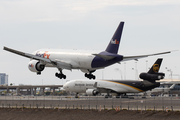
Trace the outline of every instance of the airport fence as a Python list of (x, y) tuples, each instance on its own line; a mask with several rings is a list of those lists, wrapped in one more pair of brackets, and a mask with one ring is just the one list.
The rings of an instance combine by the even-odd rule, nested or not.
[(146, 97), (136, 96), (126, 97), (114, 98), (116, 97), (109, 98), (105, 98), (102, 96), (81, 96), (78, 98), (73, 97), (75, 96), (0, 96), (0, 108), (30, 108), (59, 109), (95, 109), (97, 110), (102, 109), (107, 110), (111, 109), (126, 110), (140, 110), (167, 111), (165, 110), (174, 111), (179, 111), (180, 109), (180, 97), (156, 97), (158, 96), (152, 97)]

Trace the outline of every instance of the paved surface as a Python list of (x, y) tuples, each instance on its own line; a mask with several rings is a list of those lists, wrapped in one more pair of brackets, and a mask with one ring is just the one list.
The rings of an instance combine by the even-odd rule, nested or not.
[(0, 109), (0, 120), (61, 120), (59, 119), (66, 120), (120, 120), (135, 120), (133, 119), (142, 120), (179, 120), (180, 116), (180, 112), (171, 112), (155, 111), (157, 112), (151, 111), (131, 111), (123, 110), (119, 111), (111, 110), (104, 110), (100, 111), (94, 110), (70, 110), (60, 109), (62, 110), (54, 109), (12, 109), (6, 108), (8, 109)]
[(4, 107), (8, 108), (15, 107), (21, 107), (23, 106), (29, 108), (54, 108), (73, 109), (77, 109), (75, 108), (82, 109), (99, 109), (100, 107), (103, 109), (112, 109), (118, 107), (121, 109), (138, 110), (136, 109), (141, 110), (141, 109), (146, 110), (150, 109), (151, 110), (167, 110), (165, 109), (174, 110), (180, 110), (180, 101), (179, 103), (180, 98), (178, 97), (150, 97), (144, 98), (140, 97), (128, 98), (105, 98), (101, 96), (95, 97), (86, 97), (74, 98), (74, 96), (70, 97), (60, 96), (0, 96), (0, 107)]

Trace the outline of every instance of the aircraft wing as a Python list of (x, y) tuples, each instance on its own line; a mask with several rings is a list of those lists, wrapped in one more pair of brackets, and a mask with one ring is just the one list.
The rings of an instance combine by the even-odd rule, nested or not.
[(152, 56), (164, 54), (171, 53), (173, 51), (166, 51), (168, 52), (164, 52), (152, 54), (143, 55), (135, 56), (124, 56), (122, 61), (135, 60), (137, 61), (138, 59), (150, 56)]
[(51, 64), (57, 67), (58, 68), (71, 70), (72, 68), (71, 64), (58, 60), (53, 60), (45, 58), (44, 58), (31, 54), (19, 51), (6, 47), (2, 48), (7, 51), (11, 52), (15, 54), (19, 54), (18, 55), (32, 59), (39, 60), (39, 61), (43, 61), (43, 62)]
[(56, 59), (55, 59), (57, 67), (60, 68), (71, 70), (72, 69), (72, 65), (71, 64), (64, 61), (63, 61)]
[(26, 53), (9, 48), (5, 47), (4, 46), (4, 50), (11, 52), (15, 54), (19, 54), (18, 55), (32, 59), (39, 60), (49, 63), (51, 63), (51, 60), (49, 59), (40, 57), (32, 54)]

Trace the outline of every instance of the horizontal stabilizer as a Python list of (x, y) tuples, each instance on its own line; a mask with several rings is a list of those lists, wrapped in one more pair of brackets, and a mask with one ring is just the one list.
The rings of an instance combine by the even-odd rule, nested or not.
[(105, 60), (110, 60), (116, 57), (114, 56), (105, 55), (97, 54), (91, 54), (97, 56)]
[(168, 52), (164, 52), (152, 54), (143, 55), (135, 56), (125, 56), (123, 57), (123, 61), (133, 60), (137, 60), (136, 61), (141, 58), (145, 58), (145, 57), (158, 55), (171, 53), (173, 51), (166, 51)]

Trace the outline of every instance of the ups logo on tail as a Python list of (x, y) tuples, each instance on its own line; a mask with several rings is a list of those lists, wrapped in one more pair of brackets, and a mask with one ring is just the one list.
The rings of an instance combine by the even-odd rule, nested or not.
[(154, 64), (153, 66), (153, 70), (154, 72), (158, 72), (159, 70), (159, 64)]

